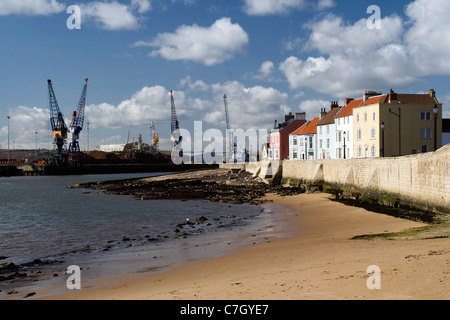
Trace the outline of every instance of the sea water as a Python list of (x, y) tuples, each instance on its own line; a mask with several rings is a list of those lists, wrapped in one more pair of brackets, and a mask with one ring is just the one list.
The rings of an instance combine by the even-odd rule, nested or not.
[[(131, 196), (111, 195), (95, 190), (67, 188), (78, 183), (149, 177), (162, 174), (160, 173), (70, 176), (12, 177), (0, 178), (0, 263), (5, 264), (11, 262), (18, 265), (37, 260), (44, 261), (60, 260), (66, 264), (81, 264), (94, 258), (98, 260), (97, 269), (109, 273), (115, 269), (123, 268), (124, 260), (129, 261), (129, 267), (134, 264), (128, 259), (141, 255), (146, 257), (145, 263), (136, 265), (143, 272), (206, 258), (213, 254), (218, 254), (233, 242), (234, 247), (251, 243), (237, 244), (237, 240), (243, 229), (253, 224), (253, 229), (245, 229), (252, 241), (256, 231), (263, 231), (258, 239), (266, 239), (276, 234), (273, 212), (273, 208), (244, 204), (234, 205), (203, 200), (184, 201), (176, 200), (138, 200)], [(187, 220), (194, 223), (198, 216), (206, 217), (207, 221), (197, 224), (186, 224)], [(139, 270), (128, 270), (133, 273)], [(155, 260), (149, 265), (151, 259)]]

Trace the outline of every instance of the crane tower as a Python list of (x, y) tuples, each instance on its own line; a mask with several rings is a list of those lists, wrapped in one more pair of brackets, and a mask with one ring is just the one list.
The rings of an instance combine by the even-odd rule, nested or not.
[(179, 122), (177, 118), (176, 109), (174, 100), (173, 91), (172, 90), (170, 91), (171, 95), (171, 129), (172, 137), (174, 141), (174, 147), (172, 153), (172, 160), (176, 163), (181, 163), (180, 158), (183, 158), (182, 139), (179, 128)]
[(79, 135), (83, 128), (84, 122), (84, 112), (85, 108), (88, 78), (86, 78), (77, 110), (72, 113), (72, 120), (69, 131), (71, 137), (71, 141), (69, 145), (69, 161), (72, 166), (77, 166), (81, 164), (81, 153), (78, 140), (79, 140)]
[(235, 152), (236, 146), (234, 142), (234, 135), (230, 127), (230, 118), (229, 116), (228, 101), (226, 93), (224, 96), (225, 118), (226, 116), (226, 134), (227, 138), (226, 143), (226, 149), (225, 162), (229, 163), (234, 161), (235, 162), (236, 161)]
[(58, 165), (61, 165), (67, 163), (67, 151), (65, 147), (67, 136), (68, 129), (64, 121), (64, 117), (59, 107), (53, 88), (52, 81), (48, 79), (49, 100), (50, 116), (50, 120), (53, 133), (54, 143), (55, 147), (54, 148), (53, 162)]

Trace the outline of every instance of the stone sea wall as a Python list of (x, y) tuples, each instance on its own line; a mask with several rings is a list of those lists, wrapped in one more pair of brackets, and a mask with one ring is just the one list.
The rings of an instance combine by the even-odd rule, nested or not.
[(401, 201), (429, 211), (450, 212), (450, 144), (435, 152), (401, 157), (390, 158), (353, 159), (343, 160), (319, 160), (297, 161), (269, 162), (250, 163), (240, 166), (247, 171), (266, 179), (273, 179), (277, 182), (294, 185), (305, 183), (327, 183), (341, 188), (358, 190), (366, 194), (383, 195), (390, 195), (398, 197)]

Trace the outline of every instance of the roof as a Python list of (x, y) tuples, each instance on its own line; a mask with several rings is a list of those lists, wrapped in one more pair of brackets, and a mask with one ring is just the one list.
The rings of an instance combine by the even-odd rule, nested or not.
[(291, 134), (294, 135), (299, 135), (316, 134), (317, 132), (317, 123), (319, 122), (320, 118), (321, 117), (317, 117), (310, 121), (309, 121), (306, 123), (299, 129), (293, 133)]
[[(397, 94), (397, 101), (402, 104), (425, 104), (432, 105), (436, 104), (436, 100), (429, 94)], [(384, 94), (386, 95), (382, 95), (368, 98), (365, 103), (364, 102), (360, 107), (372, 105), (380, 103), (381, 104), (389, 102), (389, 94)]]
[(353, 108), (359, 107), (363, 102), (363, 99), (357, 99), (359, 100), (354, 100), (350, 102), (347, 106), (343, 107), (340, 111), (336, 116), (336, 118), (339, 118), (349, 116), (353, 114)]
[(379, 96), (369, 97), (362, 105), (362, 106), (366, 106), (373, 105), (379, 103), (385, 103), (387, 99), (388, 95), (383, 95)]
[(323, 125), (334, 124), (335, 122), (335, 115), (342, 109), (338, 107), (337, 108), (333, 108), (316, 124), (319, 125)]
[(309, 122), (305, 123), (302, 126), (292, 133), (290, 134), (293, 135), (301, 135), (304, 129), (305, 129)]
[(300, 127), (304, 125), (307, 121), (305, 120), (295, 120), (288, 125), (282, 129), (280, 129), (280, 133), (282, 132), (283, 134), (286, 133), (289, 135), (290, 134), (296, 130)]

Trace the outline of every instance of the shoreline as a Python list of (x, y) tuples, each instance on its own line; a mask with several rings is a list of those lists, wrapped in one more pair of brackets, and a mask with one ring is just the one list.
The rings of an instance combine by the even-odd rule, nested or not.
[[(68, 293), (44, 296), (43, 300), (207, 300), (260, 300), (371, 299), (435, 299), (439, 300), (450, 299), (450, 240), (446, 238), (427, 240), (388, 240), (384, 239), (360, 240), (349, 240), (359, 235), (391, 233), (424, 226), (425, 224), (371, 212), (361, 208), (352, 207), (330, 200), (327, 194), (302, 194), (291, 196), (267, 195), (264, 199), (294, 211), (284, 222), (295, 231), (287, 237), (234, 249), (223, 256), (185, 264), (157, 274), (136, 274), (109, 278), (86, 284), (85, 289)], [(382, 290), (368, 290), (367, 285), (367, 268), (373, 265), (380, 266), (382, 278)]]

